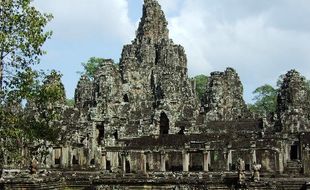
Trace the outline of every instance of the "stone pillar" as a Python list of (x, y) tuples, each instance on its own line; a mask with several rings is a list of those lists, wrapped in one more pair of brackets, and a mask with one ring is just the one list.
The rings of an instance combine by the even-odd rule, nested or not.
[(60, 164), (61, 162), (61, 167), (64, 168), (68, 167), (68, 158), (69, 160), (68, 155), (68, 151), (69, 153), (68, 148), (69, 147), (62, 147), (61, 152), (61, 160)]
[(141, 154), (141, 169), (144, 174), (148, 173), (147, 172), (147, 171), (146, 164), (147, 166), (146, 162), (147, 160), (146, 159), (146, 155), (144, 151), (142, 151)]
[(166, 170), (166, 162), (165, 164), (166, 160), (166, 153), (163, 151), (159, 153), (161, 154), (160, 157), (160, 170), (161, 172), (165, 172)]
[(183, 172), (188, 172), (189, 170), (189, 153), (188, 152), (184, 150), (182, 153), (183, 163)]
[(148, 156), (149, 170), (152, 171), (154, 170), (154, 163), (153, 152), (149, 152)]
[(125, 175), (126, 172), (126, 154), (124, 151), (121, 155), (122, 159), (122, 170)]
[(251, 148), (252, 158), (250, 170), (252, 170), (253, 166), (256, 164), (257, 164), (256, 149), (256, 143), (255, 142), (251, 142)]
[(233, 150), (229, 149), (227, 151), (227, 171), (230, 171), (232, 163), (232, 151)]
[(101, 156), (102, 154), (102, 160), (101, 164), (102, 170), (106, 170), (106, 151), (104, 151), (106, 150), (102, 151)]
[(208, 151), (204, 151), (203, 155), (204, 153), (203, 167), (204, 165), (204, 171), (207, 172), (209, 171), (209, 166), (208, 168), (209, 162), (209, 156), (210, 152)]
[(204, 159), (204, 164), (203, 162), (204, 166), (204, 171), (207, 172), (209, 171), (209, 165), (211, 164), (210, 153), (210, 144), (205, 143), (207, 144), (205, 144)]
[(284, 171), (284, 169), (283, 156), (281, 151), (279, 151), (278, 154), (278, 159), (279, 167), (278, 165), (279, 172), (281, 175)]
[(55, 167), (55, 150), (53, 147), (52, 151), (52, 155), (51, 162), (53, 167)]

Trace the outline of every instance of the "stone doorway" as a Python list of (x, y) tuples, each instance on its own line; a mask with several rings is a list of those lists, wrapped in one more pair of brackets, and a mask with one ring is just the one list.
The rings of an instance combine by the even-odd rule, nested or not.
[(125, 166), (125, 173), (130, 173), (131, 169), (130, 168), (130, 162), (127, 160), (126, 159)]
[(298, 145), (294, 144), (292, 145), (291, 146), (290, 155), (290, 159), (293, 160), (298, 160), (299, 154), (299, 149)]
[(169, 120), (167, 116), (163, 111), (160, 116), (160, 135), (170, 134), (169, 133)]

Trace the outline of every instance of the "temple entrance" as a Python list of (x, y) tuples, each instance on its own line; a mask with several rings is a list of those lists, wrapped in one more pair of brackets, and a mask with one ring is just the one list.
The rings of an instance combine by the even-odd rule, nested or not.
[(126, 173), (130, 173), (130, 162), (127, 160), (126, 159), (125, 166), (125, 171)]
[(97, 127), (96, 127), (98, 131), (97, 141), (98, 145), (102, 145), (104, 138), (104, 131), (105, 133), (104, 129), (104, 125), (97, 125)]
[(169, 120), (167, 116), (163, 111), (160, 116), (160, 135), (170, 134), (169, 133)]
[(72, 164), (74, 165), (78, 165), (79, 164), (79, 160), (77, 159), (75, 155), (73, 155), (72, 160)]
[(298, 158), (299, 151), (298, 150), (298, 145), (294, 144), (295, 145), (291, 145), (290, 155), (290, 159), (293, 160), (297, 160)]

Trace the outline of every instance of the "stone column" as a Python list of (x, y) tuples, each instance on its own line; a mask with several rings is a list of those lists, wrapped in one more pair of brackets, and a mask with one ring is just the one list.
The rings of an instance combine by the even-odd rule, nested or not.
[(154, 163), (153, 152), (149, 152), (148, 156), (149, 170), (152, 171), (154, 170)]
[(284, 146), (284, 162), (283, 160), (284, 164), (285, 168), (287, 165), (288, 159), (289, 161), (289, 146), (290, 145), (286, 144)]
[(203, 155), (204, 153), (203, 167), (204, 165), (204, 171), (207, 172), (209, 171), (209, 166), (208, 168), (209, 162), (209, 153), (211, 152), (207, 151), (204, 151)]
[(210, 153), (210, 144), (206, 143), (205, 145), (204, 158), (204, 171), (207, 172), (209, 171), (209, 165), (211, 164)]
[(278, 161), (279, 167), (278, 165), (279, 169), (279, 173), (282, 174), (284, 170), (283, 156), (281, 151), (277, 152), (278, 154)]
[(160, 157), (160, 170), (161, 172), (165, 172), (166, 170), (166, 162), (165, 164), (166, 160), (166, 153), (163, 151), (159, 153), (161, 154)]
[(61, 162), (61, 167), (64, 168), (68, 167), (68, 147), (62, 147), (61, 152), (61, 161), (60, 164)]
[(183, 163), (183, 170), (184, 172), (188, 172), (189, 170), (189, 154), (185, 149), (182, 153)]
[(229, 149), (227, 151), (227, 171), (230, 171), (232, 163), (232, 151), (233, 150)]
[(101, 163), (102, 167), (101, 165), (102, 169), (102, 170), (106, 170), (106, 151), (104, 151), (106, 150), (102, 151), (101, 156), (102, 154), (102, 161)]
[(52, 155), (51, 162), (54, 168), (55, 166), (55, 150), (53, 147), (52, 151)]
[(126, 154), (124, 151), (121, 155), (122, 159), (122, 170), (125, 175), (126, 172)]
[(146, 162), (146, 155), (144, 151), (142, 151), (141, 154), (141, 168), (143, 173), (146, 174), (147, 173)]
[(251, 171), (253, 167), (256, 163), (257, 164), (256, 149), (256, 143), (255, 142), (251, 142), (251, 147), (252, 159), (250, 169)]

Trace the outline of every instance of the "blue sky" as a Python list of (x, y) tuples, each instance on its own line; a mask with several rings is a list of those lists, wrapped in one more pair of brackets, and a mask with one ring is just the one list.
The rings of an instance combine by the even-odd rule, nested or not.
[[(304, 0), (177, 0), (158, 0), (166, 14), (169, 24), (170, 36), (175, 42), (184, 46), (188, 57), (189, 75), (208, 74), (213, 71), (222, 71), (227, 67), (234, 67), (239, 74), (244, 86), (245, 101), (250, 102), (253, 97), (252, 93), (257, 87), (266, 83), (275, 85), (277, 78), (291, 69), (296, 69), (310, 80), (310, 0)], [(81, 63), (87, 61), (91, 56), (111, 58), (118, 62), (123, 45), (131, 42), (134, 38), (136, 28), (142, 13), (142, 0), (35, 0), (34, 4), (39, 10), (54, 14), (54, 19), (48, 26), (54, 33), (52, 38), (46, 43), (44, 48), (49, 53), (43, 57), (40, 68), (47, 69), (55, 69), (63, 73), (63, 80), (67, 93), (68, 98), (72, 98), (79, 76), (77, 72), (82, 70)]]

